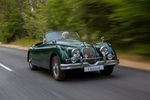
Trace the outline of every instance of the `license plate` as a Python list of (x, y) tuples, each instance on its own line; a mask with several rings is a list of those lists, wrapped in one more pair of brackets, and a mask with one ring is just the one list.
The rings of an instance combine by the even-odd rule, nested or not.
[(84, 72), (90, 72), (95, 71), (104, 70), (104, 65), (96, 65), (98, 66), (93, 65), (95, 66), (84, 67)]

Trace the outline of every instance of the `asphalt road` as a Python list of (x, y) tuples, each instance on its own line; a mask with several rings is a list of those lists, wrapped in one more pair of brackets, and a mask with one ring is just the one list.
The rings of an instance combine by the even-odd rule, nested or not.
[(28, 64), (26, 61), (26, 51), (17, 50), (15, 49), (11, 49), (0, 47), (0, 100), (150, 100), (150, 72), (148, 72), (132, 69), (125, 68), (118, 66), (115, 69), (115, 70), (111, 76), (107, 77), (101, 76), (97, 73), (86, 73), (84, 74), (76, 73), (76, 75), (72, 74), (69, 75), (66, 81), (62, 82), (58, 82), (53, 79), (48, 70), (41, 69), (37, 71), (32, 71), (28, 68)]

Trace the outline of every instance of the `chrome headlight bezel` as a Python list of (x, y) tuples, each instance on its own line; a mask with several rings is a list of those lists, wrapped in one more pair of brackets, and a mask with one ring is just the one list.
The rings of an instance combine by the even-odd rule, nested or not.
[(106, 46), (102, 46), (100, 49), (100, 51), (103, 55), (104, 56), (108, 54), (109, 52), (107, 47)]
[(73, 57), (80, 57), (81, 55), (80, 56), (80, 51), (79, 50), (75, 48), (74, 50), (73, 48), (71, 53)]
[(110, 52), (107, 56), (108, 60), (112, 60), (113, 58), (113, 54), (111, 53)]

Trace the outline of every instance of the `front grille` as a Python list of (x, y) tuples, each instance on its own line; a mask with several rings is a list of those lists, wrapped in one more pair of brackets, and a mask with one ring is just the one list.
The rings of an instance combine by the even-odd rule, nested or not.
[(83, 48), (83, 53), (84, 61), (88, 62), (88, 63), (92, 64), (96, 62), (96, 54), (94, 48), (90, 47), (85, 47), (87, 48)]

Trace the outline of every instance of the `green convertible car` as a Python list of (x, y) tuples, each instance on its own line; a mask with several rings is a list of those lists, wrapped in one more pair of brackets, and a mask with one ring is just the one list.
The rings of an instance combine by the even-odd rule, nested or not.
[(107, 43), (103, 41), (96, 43), (88, 43), (80, 41), (78, 33), (74, 32), (62, 31), (64, 32), (49, 32), (45, 34), (43, 42), (38, 43), (29, 48), (27, 56), (27, 60), (29, 64), (29, 66), (31, 70), (35, 70), (41, 67), (48, 69), (49, 69), (53, 76), (55, 80), (63, 80), (65, 79), (66, 71), (73, 70), (80, 70), (84, 72), (93, 72), (91, 71), (99, 72), (103, 75), (109, 75), (113, 72), (114, 66), (118, 64), (120, 62), (119, 61), (114, 50), (109, 43)]

